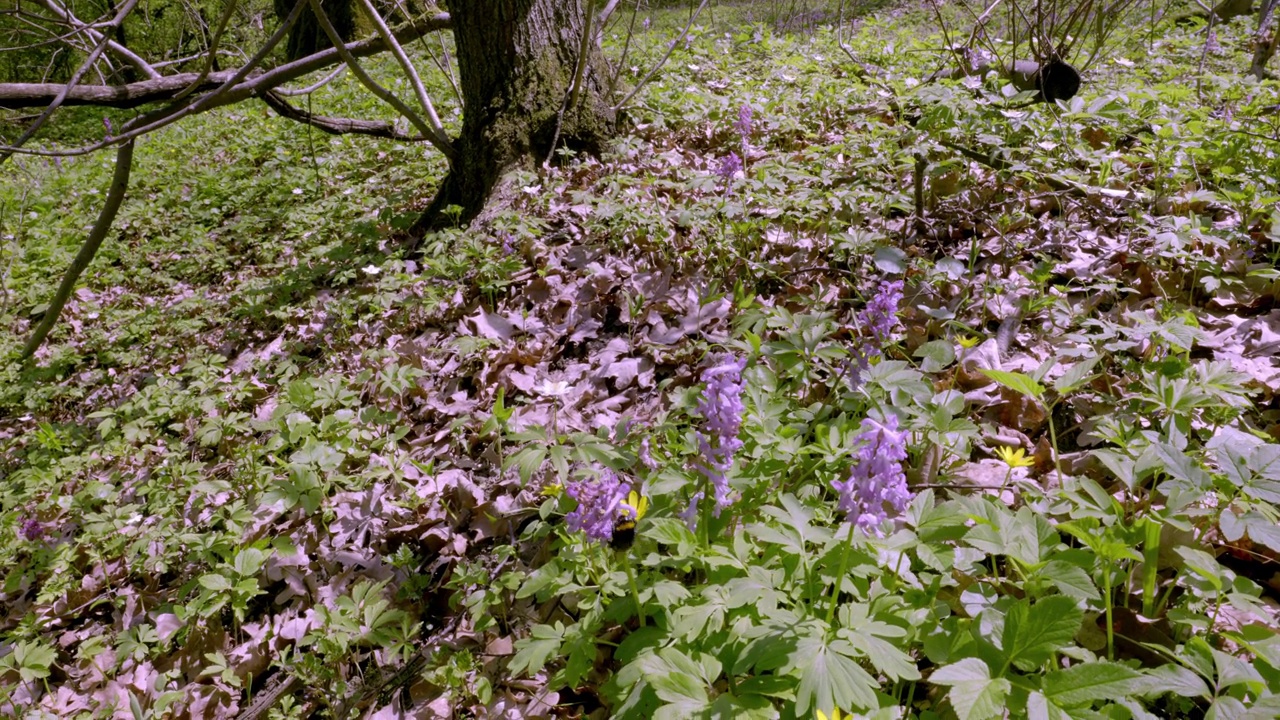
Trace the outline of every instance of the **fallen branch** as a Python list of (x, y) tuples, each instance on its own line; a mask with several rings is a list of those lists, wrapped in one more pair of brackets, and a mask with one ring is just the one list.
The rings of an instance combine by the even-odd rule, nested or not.
[(276, 90), (263, 93), (262, 98), (271, 109), (284, 118), (314, 127), (326, 133), (334, 135), (355, 134), (412, 142), (418, 142), (428, 140), (425, 136), (408, 134), (397, 129), (393, 123), (316, 115), (291, 105)]

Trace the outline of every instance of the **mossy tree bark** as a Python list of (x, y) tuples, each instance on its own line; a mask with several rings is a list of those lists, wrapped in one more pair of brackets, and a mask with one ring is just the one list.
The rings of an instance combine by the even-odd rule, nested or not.
[(463, 126), (454, 143), (457, 159), (430, 206), (414, 226), (414, 235), (444, 224), (448, 206), (461, 206), (463, 221), (479, 215), (505, 175), (516, 168), (537, 166), (551, 154), (553, 141), (578, 151), (598, 152), (614, 131), (615, 119), (605, 94), (605, 60), (596, 42), (590, 42), (576, 107), (565, 109), (578, 61), (579, 49), (587, 19), (582, 0), (469, 0), (449, 3), (464, 104)]

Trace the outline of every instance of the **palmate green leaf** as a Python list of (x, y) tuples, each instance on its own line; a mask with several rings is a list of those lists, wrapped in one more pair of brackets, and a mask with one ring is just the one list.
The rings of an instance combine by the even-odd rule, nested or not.
[(1002, 643), (1005, 660), (1021, 670), (1030, 672), (1045, 663), (1054, 653), (1071, 644), (1083, 621), (1083, 612), (1073, 599), (1063, 596), (1051, 596), (1032, 605), (1025, 599), (1018, 601), (1006, 614), (1002, 638)]
[(531, 675), (541, 670), (552, 656), (558, 654), (562, 645), (565, 632), (564, 626), (558, 622), (554, 625), (535, 625), (532, 629), (529, 637), (516, 641), (516, 652), (509, 663), (508, 670), (514, 676)]
[(1045, 392), (1046, 388), (1029, 376), (1021, 373), (990, 369), (979, 369), (982, 373), (998, 383), (1023, 395), (1037, 399), (1041, 399)]
[(920, 678), (919, 670), (909, 655), (888, 641), (865, 632), (853, 632), (846, 634), (842, 633), (841, 637), (847, 639), (851, 645), (864, 653), (875, 669), (895, 680), (915, 681)]
[(799, 716), (808, 715), (811, 708), (831, 710), (838, 707), (849, 711), (864, 711), (878, 706), (875, 690), (879, 685), (857, 662), (818, 639), (810, 637), (801, 640), (801, 652), (811, 652), (812, 660), (803, 668), (797, 692), (796, 711)]
[(1006, 678), (992, 678), (988, 666), (979, 658), (965, 658), (959, 662), (941, 667), (930, 676), (929, 681), (936, 685), (950, 686), (947, 697), (960, 720), (984, 720), (1002, 715), (1005, 705), (1005, 698), (1012, 686)]
[(1042, 689), (1047, 698), (1060, 707), (1069, 708), (1073, 706), (1085, 705), (1100, 700), (1111, 700), (1134, 693), (1138, 689), (1141, 674), (1125, 666), (1106, 661), (1096, 661), (1076, 665), (1068, 669), (1047, 673), (1043, 679)]

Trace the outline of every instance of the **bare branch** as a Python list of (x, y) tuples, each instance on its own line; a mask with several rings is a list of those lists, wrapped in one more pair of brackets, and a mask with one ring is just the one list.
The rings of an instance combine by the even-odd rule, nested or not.
[[(98, 24), (86, 24), (55, 0), (42, 0), (43, 5), (69, 26), (83, 32), (95, 42), (101, 41), (103, 33), (97, 30)], [(161, 74), (142, 58), (117, 41), (108, 39), (107, 49), (111, 52), (139, 70), (148, 78), (159, 78)]]
[(407, 134), (397, 129), (394, 124), (386, 122), (330, 117), (317, 115), (293, 106), (281, 97), (278, 91), (269, 91), (262, 94), (262, 98), (271, 109), (284, 118), (314, 127), (326, 133), (335, 135), (356, 134), (413, 142), (427, 141), (425, 136)]
[[(54, 113), (83, 76), (96, 62), (106, 47), (111, 35), (137, 4), (138, 0), (126, 0), (106, 29), (94, 50), (91, 52), (59, 93), (41, 114), (14, 143), (14, 147), (20, 147), (32, 137)], [(0, 166), (13, 154), (12, 150), (0, 148)]]
[(328, 36), (339, 56), (367, 89), (376, 96), (393, 107), (411, 122), (423, 134), (431, 138), (433, 143), (452, 163), (454, 156), (452, 144), (446, 135), (439, 134), (408, 106), (391, 92), (377, 83), (347, 50), (340, 36), (320, 4), (319, 0), (310, 0), (310, 4), (317, 21)]
[[(242, 82), (186, 114), (206, 111), (237, 102), (265, 92), (279, 85), (293, 81), (341, 61), (339, 51), (333, 47), (275, 68)], [(396, 31), (399, 42), (408, 42), (428, 33), (450, 28), (449, 14), (441, 13)], [(64, 157), (86, 155), (126, 139), (122, 135), (77, 148), (62, 150), (19, 150), (24, 154), (53, 157)], [(387, 49), (380, 37), (347, 44), (344, 51), (352, 57), (364, 57), (382, 52)], [(155, 95), (123, 105), (130, 106), (171, 98), (181, 87), (159, 88)], [(141, 116), (139, 122), (154, 123), (174, 115), (168, 108)], [(0, 85), (0, 107), (5, 107), (6, 87), (10, 92), (30, 85)], [(15, 102), (14, 107), (38, 107), (44, 103), (27, 101), (20, 103)], [(174, 77), (187, 82), (195, 78), (195, 73)], [(213, 73), (209, 82), (225, 77), (227, 73)], [(100, 87), (109, 92), (119, 92), (121, 87)], [(126, 89), (152, 82), (144, 81), (122, 87)], [(61, 89), (60, 85), (41, 85), (45, 88)], [(111, 103), (100, 101), (86, 104), (111, 105)], [(146, 125), (142, 130), (150, 132), (151, 127)], [(197, 102), (203, 101), (210, 96), (202, 96)], [(13, 150), (17, 148), (0, 148)]]
[(345, 64), (340, 64), (337, 68), (316, 82), (308, 86), (299, 89), (275, 88), (270, 92), (282, 97), (292, 97), (308, 95), (317, 91), (337, 78), (346, 68)]
[(83, 271), (88, 267), (106, 236), (122, 203), (128, 186), (132, 165), (134, 143), (131, 139), (118, 148), (114, 173), (103, 207), (85, 242), (65, 274), (43, 317), (21, 352), (22, 359), (30, 358), (41, 345), (56, 322)]
[(611, 112), (616, 113), (628, 103), (651, 79), (670, 57), (681, 40), (685, 38), (700, 14), (707, 5), (709, 0), (703, 0), (690, 18), (681, 34), (670, 46), (662, 58), (641, 80), (631, 92), (612, 108)]
[(401, 66), (409, 80), (426, 114), (437, 143), (441, 141), (448, 145), (449, 140), (431, 100), (419, 75), (411, 61), (391, 31), (370, 0), (359, 0), (374, 24), (378, 35), (382, 37)]

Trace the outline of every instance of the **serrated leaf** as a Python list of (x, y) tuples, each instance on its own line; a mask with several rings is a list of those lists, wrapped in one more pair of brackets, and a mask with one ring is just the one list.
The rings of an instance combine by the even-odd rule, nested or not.
[(1045, 663), (1054, 653), (1071, 644), (1083, 621), (1083, 612), (1072, 598), (1061, 596), (1051, 596), (1031, 605), (1025, 599), (1018, 602), (1007, 612), (1002, 637), (1003, 652), (1007, 661), (1022, 670), (1030, 672)]
[(1004, 699), (1012, 686), (1006, 678), (992, 678), (988, 666), (979, 658), (965, 658), (959, 662), (939, 668), (928, 680), (935, 685), (950, 686), (947, 697), (960, 720), (984, 720), (1002, 715), (1005, 705)]
[(1148, 696), (1157, 696), (1169, 693), (1188, 698), (1202, 697), (1208, 700), (1212, 695), (1211, 691), (1204, 679), (1193, 671), (1180, 665), (1167, 664), (1146, 671), (1143, 676), (1135, 681), (1134, 693)]
[(509, 663), (508, 670), (513, 676), (525, 675), (530, 676), (542, 669), (550, 658), (559, 653), (563, 640), (564, 629), (558, 622), (555, 626), (543, 625), (536, 625), (532, 628), (530, 637), (519, 639), (515, 644), (516, 652)]
[(814, 643), (812, 660), (804, 667), (797, 690), (796, 707), (798, 715), (807, 715), (810, 708), (840, 708), (859, 711), (873, 708), (878, 705), (875, 693), (878, 683), (859, 665), (853, 660), (820, 643)]
[(1280, 527), (1255, 511), (1251, 511), (1244, 516), (1243, 521), (1245, 531), (1251, 540), (1265, 546), (1273, 551), (1280, 552)]
[(1107, 661), (1096, 661), (1076, 665), (1067, 669), (1048, 673), (1043, 677), (1042, 689), (1047, 697), (1062, 708), (1088, 704), (1098, 700), (1113, 699), (1131, 694), (1138, 686), (1137, 682), (1142, 676), (1128, 667)]
[(1038, 575), (1052, 583), (1063, 595), (1074, 599), (1087, 601), (1100, 599), (1100, 595), (1090, 575), (1082, 567), (1060, 560), (1051, 560), (1039, 571)]
[(842, 635), (852, 645), (866, 654), (867, 658), (876, 669), (894, 680), (916, 681), (921, 677), (919, 671), (909, 655), (897, 647), (885, 640), (865, 632), (854, 632)]
[(1070, 715), (1053, 703), (1041, 692), (1036, 691), (1029, 694), (1027, 705), (1027, 714), (1028, 720), (1071, 720)]

